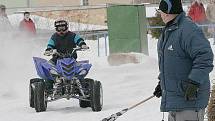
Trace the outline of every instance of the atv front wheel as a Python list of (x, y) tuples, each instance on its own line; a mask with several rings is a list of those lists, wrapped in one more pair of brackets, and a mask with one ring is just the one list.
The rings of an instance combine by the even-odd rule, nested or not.
[(29, 101), (30, 107), (34, 108), (34, 93), (33, 88), (35, 87), (34, 84), (34, 83), (39, 82), (43, 82), (43, 79), (38, 78), (34, 78), (30, 80), (29, 89)]
[(96, 112), (101, 111), (103, 106), (103, 93), (102, 86), (100, 82), (101, 81), (91, 81), (90, 84), (91, 82), (90, 87), (90, 98), (91, 102), (90, 100), (92, 110)]
[(45, 86), (44, 82), (38, 82), (34, 83), (35, 88), (33, 88), (34, 96), (34, 105), (36, 112), (41, 112), (46, 111), (47, 107), (47, 103), (45, 91)]

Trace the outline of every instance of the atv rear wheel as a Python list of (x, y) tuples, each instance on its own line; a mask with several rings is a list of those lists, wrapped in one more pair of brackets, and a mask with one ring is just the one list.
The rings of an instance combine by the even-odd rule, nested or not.
[(47, 105), (47, 103), (45, 91), (45, 86), (44, 82), (38, 82), (34, 83), (35, 88), (33, 88), (34, 98), (34, 105), (36, 112), (41, 112), (46, 111)]
[(43, 79), (37, 78), (32, 78), (34, 79), (30, 79), (29, 90), (29, 101), (30, 107), (34, 108), (34, 90), (33, 92), (34, 83), (39, 82), (43, 82)]
[(90, 98), (91, 102), (90, 100), (92, 110), (96, 112), (101, 111), (103, 106), (103, 93), (102, 86), (100, 82), (101, 81), (90, 81)]

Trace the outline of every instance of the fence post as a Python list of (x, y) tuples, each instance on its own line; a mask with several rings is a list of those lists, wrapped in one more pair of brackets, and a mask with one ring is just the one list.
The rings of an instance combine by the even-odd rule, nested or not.
[(99, 39), (99, 35), (95, 36), (97, 37), (98, 47), (98, 58), (100, 55), (100, 44)]
[(105, 43), (105, 55), (107, 56), (108, 55), (107, 52), (107, 35), (108, 34), (104, 33)]

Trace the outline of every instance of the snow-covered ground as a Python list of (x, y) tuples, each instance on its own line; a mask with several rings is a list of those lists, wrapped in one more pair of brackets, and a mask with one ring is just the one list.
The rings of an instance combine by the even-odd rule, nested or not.
[[(92, 49), (84, 52), (79, 52), (79, 59), (89, 59), (93, 66), (88, 76), (88, 77), (99, 80), (102, 82), (104, 90), (104, 109), (100, 112), (92, 112), (90, 108), (85, 109), (81, 109), (78, 104), (78, 101), (74, 99), (70, 100), (64, 100), (64, 99), (54, 102), (48, 104), (47, 111), (42, 113), (36, 113), (35, 110), (29, 107), (28, 98), (28, 89), (29, 79), (36, 77), (36, 73), (31, 56), (37, 56), (47, 58), (42, 55), (47, 43), (42, 40), (30, 39), (9, 39), (5, 37), (5, 39), (1, 41), (1, 52), (3, 52), (0, 58), (1, 71), (0, 100), (0, 116), (2, 121), (25, 121), (29, 120), (34, 121), (45, 120), (54, 121), (58, 121), (62, 119), (65, 121), (69, 120), (82, 121), (86, 120), (91, 121), (98, 121), (105, 117), (122, 109), (132, 105), (145, 98), (152, 95), (153, 89), (157, 82), (157, 61), (152, 57), (145, 57), (143, 63), (139, 64), (127, 64), (122, 66), (112, 67), (108, 65), (106, 57), (97, 57), (97, 41), (86, 41), (87, 43)], [(156, 121), (162, 117), (159, 111), (159, 99), (152, 99), (152, 100), (132, 111), (131, 111), (117, 120), (124, 120), (129, 121), (147, 119)], [(154, 115), (158, 115), (155, 119)]]
[[(154, 88), (158, 81), (157, 78), (158, 73), (156, 47), (156, 40), (149, 37), (149, 56), (142, 56), (142, 63), (138, 64), (127, 64), (119, 66), (109, 66), (106, 57), (97, 57), (97, 42), (90, 40), (86, 41), (91, 49), (84, 52), (79, 52), (79, 59), (89, 59), (93, 66), (88, 76), (89, 77), (101, 81), (103, 86), (104, 96), (104, 109), (100, 112), (92, 112), (90, 108), (83, 109), (79, 107), (78, 100), (73, 99), (69, 100), (64, 100), (64, 99), (54, 102), (48, 103), (48, 107), (46, 112), (36, 113), (35, 110), (29, 107), (28, 96), (28, 89), (29, 79), (32, 78), (37, 77), (35, 69), (33, 64), (32, 57), (37, 56), (45, 58), (42, 54), (46, 46), (46, 41), (42, 40), (34, 39), (7, 37), (1, 38), (0, 51), (1, 49), (0, 64), (1, 66), (0, 71), (1, 75), (0, 94), (0, 121), (40, 121), (44, 120), (51, 121), (57, 121), (61, 120), (66, 121), (99, 121), (104, 118), (123, 109), (131, 106), (152, 95)], [(162, 119), (162, 113), (159, 112), (159, 107), (160, 99), (154, 98), (142, 105), (124, 114), (124, 115), (117, 119), (117, 121), (158, 121)], [(165, 119), (167, 118), (167, 114), (165, 114)], [(211, 78), (214, 78), (213, 73)], [(214, 45), (212, 45), (213, 49)]]
[[(32, 57), (35, 56), (50, 59), (42, 54), (46, 47), (46, 40), (50, 38), (35, 38), (31, 39), (27, 38), (18, 38), (19, 35), (10, 33), (14, 35), (1, 35), (0, 42), (0, 50), (1, 54), (0, 59), (0, 72), (1, 76), (0, 83), (0, 121), (74, 121), (99, 121), (104, 118), (125, 108), (127, 108), (152, 95), (154, 88), (157, 84), (158, 80), (157, 79), (158, 72), (156, 47), (157, 41), (148, 36), (149, 56), (141, 55), (141, 63), (137, 64), (127, 64), (119, 66), (109, 66), (107, 62), (107, 57), (104, 56), (98, 57), (97, 45), (97, 41), (87, 40), (87, 44), (90, 46), (90, 50), (79, 52), (79, 59), (89, 59), (93, 65), (87, 77), (101, 81), (104, 93), (104, 106), (102, 112), (92, 112), (90, 108), (83, 109), (79, 107), (78, 100), (73, 99), (69, 100), (59, 100), (55, 102), (48, 103), (48, 107), (46, 112), (36, 113), (35, 110), (29, 107), (28, 96), (28, 90), (29, 80), (32, 78), (37, 77), (35, 67), (34, 68)], [(159, 110), (160, 99), (154, 98), (121, 116), (117, 121), (157, 121), (161, 120), (163, 115)], [(33, 20), (42, 28), (48, 28), (53, 29), (52, 25), (54, 20), (48, 20), (44, 18), (36, 16), (32, 16)], [(22, 19), (23, 15), (13, 15), (9, 17), (13, 25), (18, 26), (19, 21)], [(101, 53), (104, 53), (104, 45), (100, 45), (100, 49)], [(211, 72), (211, 79), (214, 79), (215, 74)], [(167, 114), (165, 114), (165, 119), (167, 119)], [(212, 45), (212, 46), (215, 51), (215, 46)], [(85, 27), (90, 25), (83, 25)], [(149, 13), (150, 16), (153, 13)], [(212, 39), (210, 39), (210, 40), (212, 44)], [(46, 25), (48, 26), (41, 26)]]

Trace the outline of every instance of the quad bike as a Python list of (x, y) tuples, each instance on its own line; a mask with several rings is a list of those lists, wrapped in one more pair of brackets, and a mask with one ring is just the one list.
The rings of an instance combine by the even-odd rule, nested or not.
[(51, 54), (59, 57), (57, 61), (56, 65), (55, 65), (44, 59), (37, 57), (33, 57), (37, 73), (40, 78), (34, 78), (30, 80), (29, 89), (29, 97), (30, 107), (35, 108), (36, 112), (41, 112), (46, 111), (47, 107), (47, 103), (60, 99), (65, 98), (69, 100), (71, 98), (75, 98), (79, 100), (79, 104), (81, 108), (91, 107), (93, 111), (97, 112), (102, 110), (103, 102), (103, 95), (102, 86), (101, 82), (89, 78), (85, 78), (89, 71), (92, 65), (90, 64), (88, 60), (81, 61), (77, 61), (71, 56), (77, 51), (82, 51), (85, 49), (79, 48), (74, 48), (73, 52), (65, 54), (57, 52), (56, 50)]

